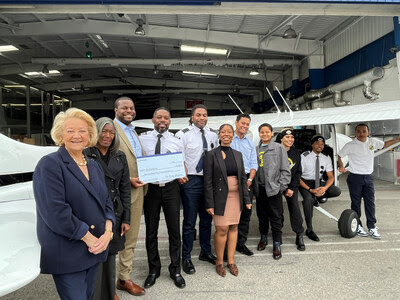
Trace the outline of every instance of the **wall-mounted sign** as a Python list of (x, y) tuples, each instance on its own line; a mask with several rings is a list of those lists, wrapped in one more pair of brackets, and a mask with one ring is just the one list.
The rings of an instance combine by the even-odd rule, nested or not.
[(203, 104), (203, 100), (185, 100), (185, 104), (186, 110), (191, 110), (195, 105), (199, 104)]

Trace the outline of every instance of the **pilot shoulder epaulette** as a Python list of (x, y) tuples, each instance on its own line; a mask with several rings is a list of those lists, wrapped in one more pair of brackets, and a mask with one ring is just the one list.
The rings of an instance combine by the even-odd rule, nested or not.
[(306, 151), (301, 154), (305, 157), (309, 155), (310, 153), (310, 151)]
[(185, 133), (191, 130), (189, 128), (185, 128), (181, 130), (184, 134)]
[(149, 134), (151, 131), (152, 130), (148, 131), (147, 131), (140, 134), (140, 136)]

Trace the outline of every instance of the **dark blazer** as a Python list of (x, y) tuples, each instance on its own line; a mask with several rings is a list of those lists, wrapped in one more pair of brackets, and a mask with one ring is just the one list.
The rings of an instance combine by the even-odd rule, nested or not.
[(127, 161), (125, 154), (119, 150), (115, 152), (110, 152), (109, 160), (107, 165), (101, 158), (101, 155), (97, 147), (92, 147), (84, 150), (84, 154), (86, 154), (88, 158), (92, 159), (98, 162), (102, 168), (105, 176), (105, 182), (113, 204), (116, 221), (114, 228), (113, 226), (114, 237), (112, 241), (110, 241), (109, 248), (109, 254), (117, 254), (120, 250), (124, 249), (125, 239), (125, 235), (121, 236), (121, 223), (131, 224), (130, 223), (131, 186)]
[(87, 245), (80, 239), (89, 231), (98, 238), (105, 232), (105, 223), (108, 218), (115, 224), (113, 206), (104, 181), (104, 174), (98, 163), (92, 160), (87, 160), (90, 182), (85, 176), (64, 147), (60, 147), (58, 151), (45, 156), (40, 160), (34, 172), (33, 179), (33, 186), (37, 212), (37, 233), (39, 242), (41, 246), (41, 273), (60, 274), (83, 271), (107, 259), (108, 250), (96, 255), (89, 253)]
[[(224, 160), (222, 156), (221, 147), (216, 148), (207, 152), (204, 159), (203, 173), (204, 181), (204, 189), (206, 205), (206, 208), (214, 208), (214, 214), (223, 216), (224, 214), (228, 193), (228, 185), (226, 168)], [(240, 200), (241, 209), (242, 211), (245, 204), (251, 204), (248, 191), (247, 182), (242, 155), (239, 151), (232, 149), (239, 173), (237, 174), (238, 180)]]

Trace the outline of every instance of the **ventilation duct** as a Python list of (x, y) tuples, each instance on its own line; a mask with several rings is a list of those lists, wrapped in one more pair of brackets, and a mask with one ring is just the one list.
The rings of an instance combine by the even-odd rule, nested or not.
[(317, 90), (307, 92), (303, 96), (298, 98), (290, 103), (295, 106), (305, 103), (307, 107), (310, 102), (321, 99), (326, 97), (333, 96), (333, 101), (334, 105), (338, 107), (343, 106), (350, 104), (350, 101), (343, 100), (341, 96), (341, 92), (342, 92), (361, 85), (364, 85), (363, 90), (364, 97), (368, 99), (373, 100), (379, 99), (379, 93), (373, 92), (372, 89), (372, 81), (382, 78), (384, 75), (384, 69), (380, 67), (376, 67), (372, 69), (353, 77), (336, 84)]

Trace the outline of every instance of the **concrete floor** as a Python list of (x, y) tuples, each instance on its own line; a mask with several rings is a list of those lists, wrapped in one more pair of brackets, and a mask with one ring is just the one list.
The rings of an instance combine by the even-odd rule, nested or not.
[[(299, 252), (294, 245), (295, 235), (291, 230), (285, 204), (285, 222), (283, 232), (282, 259), (275, 261), (272, 257), (272, 246), (268, 245), (266, 250), (259, 252), (255, 249), (259, 239), (257, 218), (254, 208), (251, 222), (251, 226), (247, 246), (256, 253), (252, 258), (236, 253), (236, 260), (239, 270), (239, 276), (235, 277), (228, 273), (225, 279), (219, 276), (212, 265), (198, 260), (199, 248), (198, 241), (195, 242), (192, 259), (197, 271), (193, 276), (183, 273), (187, 286), (184, 290), (176, 288), (168, 275), (168, 242), (165, 224), (160, 222), (159, 245), (163, 266), (160, 278), (140, 299), (246, 299), (355, 299), (399, 299), (400, 291), (400, 224), (397, 219), (400, 211), (400, 187), (386, 182), (376, 181), (376, 212), (382, 240), (375, 240), (370, 237), (357, 237), (350, 239), (342, 238), (338, 233), (337, 223), (314, 209), (314, 229), (320, 238), (321, 242), (314, 242), (305, 237), (306, 251)], [(59, 299), (51, 276), (41, 274), (36, 280), (18, 291), (1, 298), (2, 300), (21, 299)], [(147, 275), (147, 260), (144, 242), (145, 234), (144, 220), (142, 220), (139, 240), (134, 261), (134, 270), (131, 275), (134, 282), (142, 285)], [(325, 203), (322, 207), (338, 218), (341, 212), (350, 206), (350, 202), (347, 187), (343, 187), (342, 195)], [(121, 300), (134, 298), (126, 292), (117, 291)], [(344, 183), (344, 178), (340, 178), (340, 182)], [(365, 224), (364, 215), (362, 219)]]

